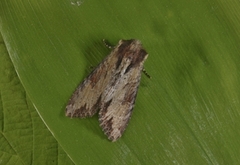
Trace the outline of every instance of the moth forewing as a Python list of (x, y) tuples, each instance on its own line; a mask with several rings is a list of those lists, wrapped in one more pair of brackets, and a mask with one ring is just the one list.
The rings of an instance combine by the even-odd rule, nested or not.
[(70, 99), (66, 108), (66, 116), (73, 117), (78, 117), (82, 118), (89, 117), (93, 116), (97, 111), (99, 107), (98, 105), (101, 99), (102, 90), (103, 91), (104, 91), (109, 81), (111, 73), (111, 70), (114, 70), (115, 65), (108, 65), (110, 62), (115, 61), (116, 63), (116, 58), (110, 54), (110, 55), (105, 58), (98, 66), (92, 72), (78, 87), (72, 95)]
[(83, 82), (75, 91), (70, 99), (68, 104), (66, 108), (66, 116), (75, 117), (86, 117), (94, 115), (97, 112), (98, 108), (100, 109), (99, 114), (99, 119), (100, 125), (107, 136), (110, 140), (115, 141), (121, 137), (128, 123), (131, 116), (134, 105), (141, 76), (141, 72), (143, 68), (143, 64), (146, 59), (148, 55), (146, 51), (142, 47), (140, 41), (131, 39), (133, 40), (120, 40), (118, 44), (112, 51), (108, 57), (104, 60), (98, 66)]

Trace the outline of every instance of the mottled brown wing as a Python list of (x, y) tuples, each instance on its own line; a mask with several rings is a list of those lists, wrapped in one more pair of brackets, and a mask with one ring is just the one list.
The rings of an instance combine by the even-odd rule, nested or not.
[(120, 40), (118, 44), (111, 53), (83, 82), (76, 90), (73, 94), (66, 108), (66, 116), (73, 117), (86, 117), (94, 115), (100, 106), (99, 117), (100, 125), (107, 136), (110, 140), (115, 141), (121, 136), (126, 127), (131, 116), (132, 109), (133, 109), (138, 87), (140, 82), (141, 72), (143, 68), (143, 64), (147, 57), (147, 53), (142, 47), (140, 41), (132, 39), (133, 40)]
[(125, 54), (119, 63), (119, 65), (116, 69), (115, 73), (113, 73), (113, 77), (110, 81), (108, 85), (102, 95), (101, 103), (100, 107), (99, 116), (100, 125), (107, 136), (110, 140), (115, 141), (121, 137), (130, 119), (134, 105), (141, 76), (141, 72), (143, 67), (144, 62), (147, 57), (147, 53), (145, 51), (139, 52), (143, 49), (138, 45), (137, 50), (129, 49), (132, 51), (122, 52)]
[(98, 66), (78, 87), (73, 94), (70, 99), (67, 106), (66, 107), (66, 116), (73, 117), (83, 117), (81, 118), (93, 116), (96, 112), (97, 112), (101, 98), (102, 91), (104, 91), (111, 77), (112, 71), (115, 70), (115, 64), (118, 60), (116, 56), (114, 56), (114, 51), (116, 50), (113, 50), (111, 54), (104, 60)]

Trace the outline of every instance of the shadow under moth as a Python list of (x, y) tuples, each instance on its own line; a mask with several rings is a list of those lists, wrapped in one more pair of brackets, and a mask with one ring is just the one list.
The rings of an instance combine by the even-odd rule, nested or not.
[(105, 134), (107, 135), (109, 140), (114, 141), (121, 137), (130, 119), (134, 105), (141, 76), (141, 72), (143, 69), (143, 64), (148, 56), (147, 52), (143, 49), (141, 44), (139, 40), (132, 39), (130, 40), (120, 40), (118, 44), (114, 47), (112, 51), (91, 73), (84, 81), (80, 84), (72, 95), (66, 107), (66, 116), (71, 117), (77, 117), (84, 118), (93, 116), (99, 109), (99, 119), (100, 125)]

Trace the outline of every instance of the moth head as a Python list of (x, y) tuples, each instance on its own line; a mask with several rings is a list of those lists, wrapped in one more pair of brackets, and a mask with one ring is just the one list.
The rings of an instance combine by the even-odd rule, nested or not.
[(131, 39), (129, 40), (120, 40), (118, 46), (118, 52), (122, 57), (123, 58), (127, 58), (133, 62), (131, 63), (138, 63), (142, 61), (144, 62), (146, 59), (148, 55), (146, 51), (144, 50), (140, 41), (139, 40)]

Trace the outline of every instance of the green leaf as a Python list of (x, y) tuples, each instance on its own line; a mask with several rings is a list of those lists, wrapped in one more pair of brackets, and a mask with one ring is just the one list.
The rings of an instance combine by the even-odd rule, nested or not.
[(0, 150), (1, 164), (67, 164), (71, 164), (71, 160), (67, 156), (58, 143), (49, 131), (42, 121), (25, 91), (21, 84), (15, 71), (11, 61), (1, 38), (0, 53), (0, 77), (1, 75), (0, 84), (0, 126), (1, 130), (0, 137), (1, 145)]
[[(19, 123), (23, 117), (15, 119), (18, 113), (24, 116), (30, 122), (31, 130), (25, 130), (29, 124), (11, 125), (8, 128), (10, 132), (14, 132), (4, 143), (4, 150), (14, 148), (10, 155), (17, 153), (10, 161), (27, 164), (31, 161), (42, 161), (49, 160), (46, 155), (55, 158), (60, 155), (58, 150), (49, 154), (45, 153), (42, 159), (35, 158), (30, 150), (37, 146), (44, 148), (46, 144), (50, 149), (59, 149), (59, 144), (75, 164), (221, 164), (239, 164), (240, 133), (239, 110), (240, 106), (239, 89), (239, 64), (240, 60), (239, 51), (239, 23), (238, 12), (240, 5), (238, 1), (225, 2), (225, 1), (166, 1), (112, 1), (55, 1), (0, 1), (0, 29), (9, 54), (15, 69), (24, 88), (16, 90), (10, 85), (11, 92), (6, 93), (10, 95), (5, 97), (3, 91), (7, 91), (7, 87), (1, 86), (2, 119), (2, 136), (6, 134), (4, 124), (8, 122)], [(120, 39), (126, 39), (135, 38), (141, 40), (149, 55), (145, 68), (153, 79), (149, 79), (143, 74), (132, 118), (122, 138), (114, 143), (109, 142), (101, 130), (96, 116), (88, 119), (71, 119), (64, 116), (65, 107), (70, 96), (77, 86), (91, 71), (90, 66), (96, 66), (109, 52), (100, 41), (104, 38), (114, 44)], [(33, 133), (27, 136), (21, 136), (35, 129), (33, 122), (34, 110), (32, 103), (54, 137), (58, 141), (47, 145), (48, 140), (42, 140), (33, 145), (29, 139), (38, 139)], [(9, 114), (13, 119), (4, 117), (8, 109), (7, 104), (15, 105), (15, 111)], [(7, 146), (7, 142), (14, 143), (18, 148), (27, 147), (20, 151), (11, 145)], [(16, 143), (21, 137), (25, 138), (26, 145)], [(53, 136), (39, 133), (44, 137), (40, 139), (47, 139)], [(9, 98), (17, 99), (16, 105), (12, 100), (8, 103)], [(14, 70), (13, 69), (3, 69), (4, 73)], [(13, 92), (18, 90), (19, 96)], [(1, 64), (5, 63), (4, 58)], [(3, 76), (8, 78), (8, 74)]]

